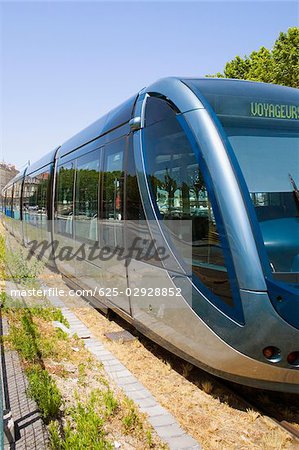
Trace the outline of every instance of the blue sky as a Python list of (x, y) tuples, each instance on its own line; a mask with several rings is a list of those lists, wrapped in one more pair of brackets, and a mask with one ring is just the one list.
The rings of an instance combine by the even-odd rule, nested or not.
[(222, 70), (226, 62), (237, 55), (243, 56), (263, 45), (271, 49), (280, 31), (285, 31), (292, 26), (298, 26), (299, 9), (298, 2), (278, 1), (260, 1), (252, 2), (239, 0), (234, 2), (220, 1), (193, 1), (89, 2), (39, 2), (0, 2), (1, 26), (0, 82), (1, 86), (1, 117), (0, 159), (21, 166), (29, 159), (33, 162), (146, 85), (161, 77), (179, 75), (198, 77)]

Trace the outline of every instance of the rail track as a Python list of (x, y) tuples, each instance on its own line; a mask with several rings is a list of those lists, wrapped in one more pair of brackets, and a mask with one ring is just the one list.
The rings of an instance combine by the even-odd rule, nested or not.
[[(223, 380), (209, 373), (208, 376), (214, 379), (215, 385), (221, 386), (225, 392), (233, 397), (247, 409), (251, 409), (256, 411), (261, 415), (266, 417), (275, 424), (290, 435), (299, 450), (299, 395), (288, 394), (251, 388)], [(160, 358), (163, 353), (166, 360), (171, 360), (171, 365), (174, 370), (181, 371), (177, 369), (181, 366), (181, 360), (178, 356), (171, 354), (166, 350), (154, 343), (156, 350), (152, 350)], [(293, 425), (283, 414), (280, 410), (290, 407), (287, 403), (291, 401), (295, 402), (292, 407), (297, 409), (293, 414), (294, 421), (298, 422), (298, 428)], [(110, 319), (115, 321), (122, 326), (129, 326), (118, 316), (113, 313)], [(149, 342), (148, 348), (152, 348), (150, 340), (146, 337), (137, 332), (146, 346), (145, 341)], [(193, 373), (193, 383), (196, 376), (196, 371), (202, 372), (202, 370), (194, 366)], [(269, 398), (269, 404), (258, 398), (263, 397)], [(173, 361), (177, 359), (177, 364)]]
[[(285, 418), (280, 410), (279, 406), (283, 407), (288, 407), (287, 402), (286, 405), (281, 404), (277, 405), (276, 398), (280, 399), (287, 394), (283, 394), (271, 391), (264, 391), (252, 388), (249, 388), (239, 385), (221, 380), (219, 382), (233, 395), (239, 398), (239, 400), (246, 404), (248, 408), (255, 410), (262, 415), (265, 416), (285, 431), (289, 433), (296, 442), (299, 449), (299, 427), (297, 428)], [(299, 396), (294, 395), (296, 411), (293, 416), (297, 415), (299, 420)], [(257, 398), (264, 396), (270, 400), (266, 404), (262, 400)], [(252, 395), (256, 394), (256, 397), (252, 399)], [(290, 393), (286, 395), (290, 398)], [(286, 402), (287, 398), (282, 401)], [(276, 408), (275, 412), (272, 410)]]

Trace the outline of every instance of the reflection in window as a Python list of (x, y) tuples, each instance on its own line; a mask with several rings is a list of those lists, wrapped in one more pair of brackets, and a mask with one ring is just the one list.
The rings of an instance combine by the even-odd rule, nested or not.
[(112, 247), (123, 247), (123, 224), (122, 220), (124, 219), (123, 212), (124, 166), (124, 155), (126, 140), (127, 139), (123, 138), (106, 145), (104, 149), (103, 185), (103, 204), (102, 202), (104, 223), (103, 230), (103, 244)]
[(299, 180), (299, 142), (298, 125), (292, 120), (285, 120), (267, 119), (267, 128), (262, 123), (258, 127), (255, 121), (249, 118), (242, 122), (242, 126), (232, 117), (225, 117), (222, 121), (246, 182), (253, 202), (272, 271), (276, 278), (276, 273), (289, 273), (289, 277), (283, 276), (284, 280), (292, 281), (299, 270), (298, 254), (299, 250), (299, 229), (298, 225), (299, 207), (296, 192)]
[(74, 161), (66, 164), (61, 164), (58, 168), (56, 200), (56, 217), (58, 221), (57, 224), (57, 232), (68, 235), (72, 235), (73, 229), (72, 221), (73, 217), (73, 199), (74, 177)]
[(18, 220), (19, 218), (20, 220), (20, 208), (21, 194), (22, 184), (22, 180), (18, 181), (19, 182), (14, 183), (13, 194), (13, 218)]
[(123, 220), (123, 182), (124, 176), (123, 167), (123, 163), (125, 140), (122, 139), (118, 141), (108, 145), (105, 148), (104, 155), (104, 171), (103, 194), (103, 218), (111, 220)]
[(12, 217), (12, 192), (13, 186), (11, 186), (7, 188), (6, 195), (5, 212), (6, 216), (11, 217)]
[(292, 217), (299, 217), (299, 206), (296, 200), (295, 196), (296, 196), (295, 192), (256, 192), (250, 194), (254, 205), (256, 209), (257, 216), (259, 221), (271, 220)]
[(75, 217), (76, 237), (83, 239), (97, 240), (97, 228), (98, 206), (99, 165), (99, 149), (81, 157), (77, 160), (76, 177), (75, 213)]
[[(227, 304), (232, 304), (230, 287), (225, 262), (213, 211), (208, 195), (204, 179), (193, 150), (173, 111), (170, 107), (165, 108), (166, 102), (152, 97), (147, 103), (145, 136), (146, 168), (153, 196), (154, 196), (161, 220), (181, 221), (181, 225), (176, 226), (176, 232), (179, 238), (186, 241), (192, 241), (192, 267), (194, 275), (200, 279), (213, 292), (222, 298)], [(183, 220), (192, 220), (192, 236), (184, 236)], [(163, 102), (163, 115), (158, 122), (151, 120), (151, 115), (157, 116), (155, 111)]]
[(47, 207), (50, 185), (50, 167), (48, 167), (41, 172), (37, 172), (25, 177), (24, 183), (23, 196), (23, 219), (30, 222), (35, 225), (40, 225), (40, 222), (47, 220)]
[(127, 170), (126, 183), (126, 199), (125, 197), (126, 205), (126, 220), (145, 220), (145, 217), (138, 184), (137, 180), (134, 153), (132, 136), (130, 135), (128, 145)]

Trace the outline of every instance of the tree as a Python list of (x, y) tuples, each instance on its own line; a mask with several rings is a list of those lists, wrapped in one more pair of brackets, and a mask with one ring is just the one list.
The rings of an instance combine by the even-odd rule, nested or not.
[(258, 51), (253, 51), (250, 55), (243, 58), (237, 56), (232, 60), (226, 63), (223, 74), (218, 73), (213, 77), (224, 78), (232, 78), (266, 82), (299, 88), (299, 27), (288, 28), (286, 33), (281, 32), (278, 38), (275, 42), (273, 49), (270, 50), (262, 46)]
[(253, 51), (250, 56), (248, 75), (249, 79), (255, 81), (260, 81), (268, 83), (276, 83), (273, 74), (273, 60), (272, 56), (271, 51), (264, 47), (261, 47), (259, 51)]
[(246, 56), (243, 60), (241, 57), (237, 56), (232, 61), (227, 63), (224, 70), (224, 77), (226, 78), (230, 78), (245, 79), (247, 78), (250, 67), (250, 61)]
[(277, 84), (287, 85), (288, 86), (299, 87), (299, 27), (289, 28), (288, 33), (280, 33), (279, 37), (276, 41), (272, 52), (274, 65), (274, 79)]

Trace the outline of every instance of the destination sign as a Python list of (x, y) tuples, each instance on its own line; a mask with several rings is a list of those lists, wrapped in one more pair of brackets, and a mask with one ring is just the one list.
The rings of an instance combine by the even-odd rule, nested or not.
[(299, 105), (277, 104), (257, 102), (251, 102), (250, 107), (250, 115), (253, 117), (271, 118), (293, 120), (299, 120)]

